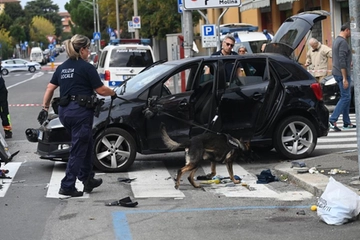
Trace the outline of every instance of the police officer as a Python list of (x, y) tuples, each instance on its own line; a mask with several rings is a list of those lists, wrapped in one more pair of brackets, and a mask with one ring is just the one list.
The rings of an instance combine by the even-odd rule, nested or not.
[[(72, 146), (70, 152), (70, 156), (68, 160), (65, 177), (62, 179), (59, 194), (75, 197), (82, 196), (84, 191), (89, 193), (95, 188), (102, 184), (102, 179), (95, 179), (92, 169), (93, 165), (93, 142), (92, 129), (94, 113), (94, 109), (86, 103), (93, 100), (94, 91), (100, 95), (105, 96), (111, 96), (116, 99), (116, 93), (111, 89), (105, 86), (102, 82), (94, 66), (87, 62), (88, 56), (90, 53), (90, 40), (85, 36), (76, 34), (69, 40), (64, 41), (68, 59), (58, 66), (47, 87), (43, 100), (43, 108), (38, 117), (40, 124), (47, 119), (47, 113), (54, 91), (60, 86), (60, 100), (58, 112), (60, 121), (70, 134)], [(75, 188), (76, 178), (83, 182), (84, 188), (83, 193)]]
[(8, 104), (8, 91), (6, 87), (5, 82), (2, 76), (2, 72), (1, 59), (0, 60), (0, 116), (2, 121), (2, 125), (4, 130), (5, 136), (5, 138), (12, 138), (12, 129), (11, 124), (9, 111)]

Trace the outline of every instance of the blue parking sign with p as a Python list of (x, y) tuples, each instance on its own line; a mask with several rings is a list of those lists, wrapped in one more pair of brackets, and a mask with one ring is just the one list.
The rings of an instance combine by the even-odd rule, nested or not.
[(215, 25), (203, 25), (203, 36), (215, 36)]

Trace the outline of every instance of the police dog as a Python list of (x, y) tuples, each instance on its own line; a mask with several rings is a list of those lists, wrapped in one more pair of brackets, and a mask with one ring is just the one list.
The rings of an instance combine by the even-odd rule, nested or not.
[(186, 165), (178, 170), (176, 179), (175, 188), (178, 189), (180, 184), (180, 180), (183, 174), (188, 171), (191, 171), (188, 177), (189, 182), (196, 188), (200, 188), (200, 186), (194, 182), (194, 175), (203, 160), (207, 160), (211, 162), (211, 173), (206, 175), (206, 179), (212, 179), (216, 174), (216, 162), (225, 163), (231, 180), (236, 184), (240, 183), (240, 180), (234, 179), (233, 167), (233, 163), (236, 159), (240, 158), (244, 159), (246, 156), (246, 152), (250, 151), (250, 146), (249, 141), (245, 143), (241, 140), (236, 139), (224, 134), (206, 133), (196, 136), (185, 142), (180, 143), (176, 142), (170, 138), (163, 123), (162, 122), (161, 127), (162, 138), (167, 148), (173, 151), (180, 148), (185, 148), (185, 155)]

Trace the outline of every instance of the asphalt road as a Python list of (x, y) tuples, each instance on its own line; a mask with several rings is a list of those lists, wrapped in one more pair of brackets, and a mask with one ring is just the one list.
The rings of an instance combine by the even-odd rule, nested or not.
[[(60, 199), (56, 192), (65, 168), (65, 164), (42, 160), (35, 154), (37, 144), (27, 142), (24, 132), (27, 127), (38, 127), (36, 117), (41, 108), (43, 94), (52, 74), (50, 70), (29, 75), (25, 72), (17, 74), (10, 74), (5, 78), (9, 91), (9, 100), (14, 136), (8, 143), (11, 151), (21, 150), (11, 164), (14, 176), (12, 180), (2, 180), (3, 188), (0, 192), (0, 213), (3, 220), (0, 226), (1, 239), (11, 240), (32, 239), (54, 240), (73, 239), (115, 239), (132, 240), (155, 239), (159, 240), (178, 239), (249, 239), (253, 240), (268, 239), (358, 239), (359, 221), (336, 227), (327, 225), (319, 220), (316, 213), (310, 210), (310, 206), (318, 202), (315, 197), (292, 183), (285, 181), (274, 182), (267, 184), (256, 184), (256, 177), (262, 170), (271, 169), (278, 163), (286, 160), (282, 159), (274, 152), (260, 154), (260, 159), (250, 164), (236, 163), (234, 171), (250, 185), (252, 191), (245, 187), (222, 184), (203, 184), (201, 189), (192, 188), (184, 175), (179, 191), (174, 189), (172, 179), (176, 174), (177, 169), (183, 166), (183, 153), (139, 156), (130, 171), (125, 173), (96, 173), (104, 180), (104, 184), (92, 193), (80, 198)], [(344, 141), (340, 138), (351, 138), (350, 135), (342, 137), (331, 134), (323, 142), (319, 142), (319, 149), (315, 150), (313, 156), (325, 155), (338, 150), (323, 146), (344, 144), (342, 149), (353, 149), (352, 144), (356, 141)], [(128, 208), (120, 206), (105, 206), (105, 203), (112, 202), (129, 195), (139, 205), (135, 208)], [(204, 164), (198, 171), (198, 175), (209, 172), (209, 165)], [(136, 179), (130, 183), (118, 182), (119, 177)], [(227, 174), (224, 165), (218, 165), (218, 174)], [(64, 55), (60, 55), (56, 61), (65, 60)]]

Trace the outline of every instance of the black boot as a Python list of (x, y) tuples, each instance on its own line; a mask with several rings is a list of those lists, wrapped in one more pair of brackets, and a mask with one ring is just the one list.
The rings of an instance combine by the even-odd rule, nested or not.
[(92, 191), (93, 189), (100, 186), (102, 183), (103, 182), (101, 178), (97, 179), (96, 179), (92, 177), (87, 180), (83, 182), (84, 186), (84, 190), (83, 191), (87, 193), (93, 192)]
[(12, 138), (12, 131), (10, 130), (4, 130), (5, 134), (5, 138), (8, 139), (8, 138)]

